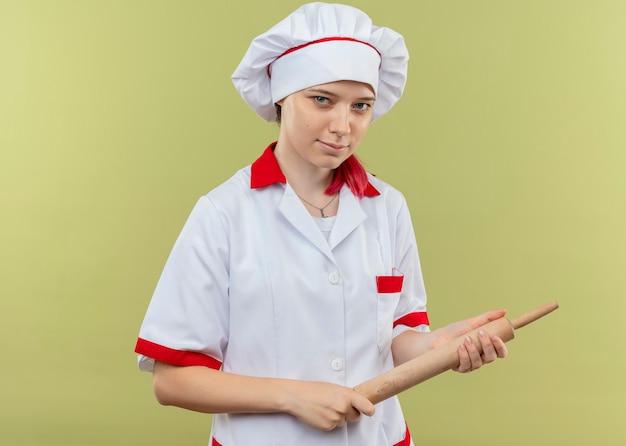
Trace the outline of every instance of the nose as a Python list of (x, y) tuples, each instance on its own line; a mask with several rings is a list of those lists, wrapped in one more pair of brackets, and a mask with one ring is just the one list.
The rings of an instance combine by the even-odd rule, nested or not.
[(347, 107), (336, 107), (332, 116), (329, 127), (330, 132), (335, 134), (338, 136), (342, 136), (350, 133), (351, 126), (350, 117), (350, 109)]

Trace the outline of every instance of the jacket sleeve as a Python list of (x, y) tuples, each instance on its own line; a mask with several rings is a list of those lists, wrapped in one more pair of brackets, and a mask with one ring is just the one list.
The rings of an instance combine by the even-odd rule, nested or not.
[(228, 302), (229, 280), (228, 264), (229, 248), (227, 227), (209, 198), (205, 196), (197, 202), (174, 245), (158, 282), (140, 329), (135, 351), (139, 354), (139, 368), (144, 371), (151, 371), (155, 360), (181, 366), (197, 365), (220, 369), (228, 337)]
[(394, 337), (409, 329), (420, 331), (429, 331), (429, 322), (426, 307), (426, 294), (416, 240), (409, 210), (405, 199), (401, 196), (402, 200), (396, 215), (395, 226), (395, 240), (394, 248), (395, 256), (394, 263), (399, 271), (404, 275), (403, 285), (399, 301), (394, 316), (394, 326), (393, 333)]

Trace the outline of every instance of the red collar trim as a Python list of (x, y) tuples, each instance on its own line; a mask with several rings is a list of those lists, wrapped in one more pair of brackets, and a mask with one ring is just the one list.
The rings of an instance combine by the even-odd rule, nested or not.
[[(253, 189), (266, 187), (278, 183), (286, 184), (286, 179), (274, 155), (274, 149), (277, 142), (273, 142), (266, 148), (262, 154), (251, 166), (251, 176), (250, 187)], [(380, 195), (380, 193), (369, 181), (363, 195), (370, 197)]]
[(286, 183), (286, 179), (275, 157), (273, 152), (276, 142), (273, 142), (267, 147), (263, 153), (251, 166), (251, 179), (250, 188), (262, 188), (277, 183)]
[(364, 196), (366, 196), (371, 197), (380, 195), (380, 193), (369, 181), (364, 192)]

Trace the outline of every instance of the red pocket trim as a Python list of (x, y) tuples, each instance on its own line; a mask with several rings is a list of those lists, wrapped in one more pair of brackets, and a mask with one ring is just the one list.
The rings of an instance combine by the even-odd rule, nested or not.
[(400, 275), (398, 276), (377, 276), (376, 281), (377, 289), (378, 293), (396, 293), (401, 291), (403, 283), (404, 276)]

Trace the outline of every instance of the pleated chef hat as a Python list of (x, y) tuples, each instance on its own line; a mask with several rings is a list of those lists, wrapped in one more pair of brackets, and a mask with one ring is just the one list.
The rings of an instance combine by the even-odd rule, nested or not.
[(274, 104), (292, 93), (317, 85), (343, 80), (349, 80), (367, 83), (372, 87), (377, 97), (373, 110), (373, 121), (384, 114), (400, 99), (406, 83), (408, 52), (402, 36), (389, 28), (374, 26), (365, 13), (351, 6), (317, 2), (304, 5), (269, 30), (254, 39), (232, 77), (233, 83), (247, 104), (266, 121), (276, 121), (277, 117)]

